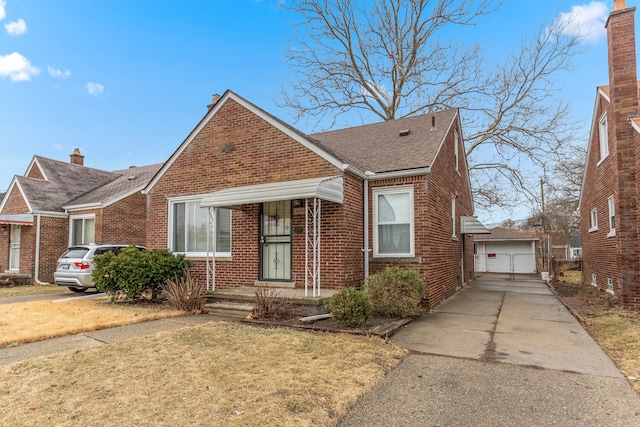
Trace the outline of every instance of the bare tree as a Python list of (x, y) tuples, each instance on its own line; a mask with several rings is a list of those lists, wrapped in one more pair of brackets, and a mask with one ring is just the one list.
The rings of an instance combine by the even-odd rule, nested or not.
[(295, 110), (295, 122), (305, 121), (315, 126), (334, 127), (356, 116), (359, 121), (387, 120), (455, 107), (460, 108), (476, 206), (512, 205), (523, 198), (536, 200), (536, 192), (530, 192), (532, 179), (539, 180), (541, 167), (548, 168), (562, 159), (575, 130), (566, 104), (556, 98), (555, 78), (559, 72), (570, 68), (570, 60), (577, 51), (579, 38), (565, 34), (559, 21), (541, 26), (538, 32), (502, 62), (491, 61), (491, 67), (485, 64), (480, 46), (445, 41), (441, 34), (457, 26), (463, 27), (476, 24), (479, 18), (496, 10), (502, 2), (488, 0), (292, 0), (291, 8), (299, 19), (299, 37), (287, 52), (287, 60), (294, 73), (293, 80), (283, 83), (281, 105)]

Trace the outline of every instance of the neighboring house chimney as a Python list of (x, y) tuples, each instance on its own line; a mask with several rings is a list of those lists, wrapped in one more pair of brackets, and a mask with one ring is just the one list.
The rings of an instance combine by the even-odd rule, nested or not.
[(640, 139), (630, 122), (630, 118), (638, 113), (638, 91), (634, 21), (635, 7), (627, 9), (625, 0), (617, 0), (606, 24), (608, 43), (609, 87), (610, 99), (607, 115), (609, 142), (615, 144), (617, 171), (617, 193), (614, 200), (616, 211), (616, 236), (617, 242), (616, 257), (620, 269), (618, 273), (618, 285), (623, 291), (621, 297), (623, 304), (629, 304), (634, 297), (631, 287), (636, 286), (640, 277), (637, 270), (637, 263), (640, 258), (640, 249), (638, 239), (638, 191), (640, 182), (636, 176), (636, 171), (640, 165)]
[(80, 154), (80, 150), (76, 147), (73, 152), (70, 156), (70, 163), (83, 166), (84, 164), (84, 156)]
[(218, 94), (214, 94), (212, 97), (212, 103), (208, 105), (207, 104), (207, 109), (210, 110), (216, 105), (220, 98), (220, 95)]

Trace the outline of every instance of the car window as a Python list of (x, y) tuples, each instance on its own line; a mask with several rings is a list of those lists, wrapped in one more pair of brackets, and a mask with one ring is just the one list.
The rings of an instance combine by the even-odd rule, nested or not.
[(60, 257), (63, 258), (82, 258), (89, 252), (89, 248), (70, 248)]
[(116, 256), (119, 252), (119, 248), (117, 247), (104, 247), (100, 248), (97, 248), (94, 253), (94, 256), (97, 255), (103, 254), (109, 252), (113, 252)]

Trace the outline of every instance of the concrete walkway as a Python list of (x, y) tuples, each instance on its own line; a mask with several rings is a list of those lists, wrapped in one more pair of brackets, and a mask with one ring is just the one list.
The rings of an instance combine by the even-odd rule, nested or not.
[(536, 277), (516, 275), (513, 281), (510, 275), (484, 274), (430, 314), (409, 324), (391, 337), (396, 344), (411, 350), (411, 355), (396, 368), (373, 391), (362, 398), (340, 426), (595, 426), (623, 426), (640, 425), (640, 399), (613, 363), (542, 281)]

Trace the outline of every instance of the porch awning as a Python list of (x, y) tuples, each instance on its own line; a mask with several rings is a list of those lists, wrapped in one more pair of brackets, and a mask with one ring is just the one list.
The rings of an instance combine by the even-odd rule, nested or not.
[(244, 204), (248, 204), (297, 199), (317, 198), (342, 204), (344, 200), (344, 194), (343, 176), (333, 176), (262, 184), (230, 188), (210, 193), (204, 196), (201, 202), (201, 207), (227, 208), (237, 208)]
[(34, 216), (31, 214), (0, 214), (0, 224), (4, 224), (27, 225), (34, 225)]
[(475, 217), (471, 216), (461, 216), (460, 221), (461, 219), (461, 233), (466, 234), (490, 234), (491, 232), (484, 227)]

